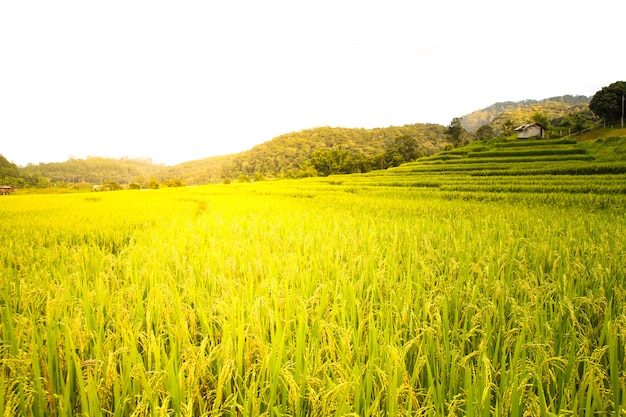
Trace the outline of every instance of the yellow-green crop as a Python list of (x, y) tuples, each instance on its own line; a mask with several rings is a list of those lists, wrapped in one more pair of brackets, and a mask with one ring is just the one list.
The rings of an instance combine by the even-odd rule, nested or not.
[[(547, 183), (538, 178), (532, 190), (500, 189), (491, 193), (478, 183), (415, 186), (388, 183), (386, 177), (373, 175), (145, 191), (59, 195), (16, 195), (0, 199), (1, 334), (0, 339), (0, 414), (32, 416), (218, 416), (343, 416), (448, 415), (453, 416), (620, 415), (626, 403), (626, 226), (624, 194), (539, 193)], [(598, 183), (595, 188), (616, 190), (616, 184)], [(507, 188), (499, 179), (494, 186)]]

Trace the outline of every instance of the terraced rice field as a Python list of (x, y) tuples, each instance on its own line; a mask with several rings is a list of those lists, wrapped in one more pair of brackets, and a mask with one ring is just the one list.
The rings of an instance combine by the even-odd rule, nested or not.
[(580, 153), (549, 155), (545, 153), (503, 163), (501, 155), (423, 160), (391, 170), (358, 175), (173, 189), (63, 195), (16, 195), (0, 199), (0, 274), (1, 280), (0, 415), (189, 416), (344, 416), (447, 415), (451, 416), (622, 415), (626, 406), (626, 164), (597, 162)]

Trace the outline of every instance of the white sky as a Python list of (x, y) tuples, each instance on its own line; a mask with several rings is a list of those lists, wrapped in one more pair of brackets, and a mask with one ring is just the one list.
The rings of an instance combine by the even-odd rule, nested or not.
[(626, 3), (622, 0), (471, 0), (264, 0), (0, 0), (0, 154), (19, 165), (66, 160), (71, 156), (146, 157), (170, 165), (190, 160), (243, 151), (281, 134), (319, 126), (374, 127), (420, 123), (448, 124), (452, 119), (501, 101), (539, 99), (566, 94), (592, 95), (602, 87), (626, 78), (626, 60), (623, 49)]

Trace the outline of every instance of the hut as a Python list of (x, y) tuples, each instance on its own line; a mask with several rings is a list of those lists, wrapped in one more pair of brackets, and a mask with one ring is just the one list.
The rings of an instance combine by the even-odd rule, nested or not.
[(534, 123), (530, 124), (524, 124), (513, 130), (518, 133), (518, 139), (526, 139), (534, 137), (543, 138), (545, 133), (545, 127), (538, 123)]
[(11, 186), (4, 185), (0, 185), (0, 195), (8, 195), (14, 192), (14, 188)]

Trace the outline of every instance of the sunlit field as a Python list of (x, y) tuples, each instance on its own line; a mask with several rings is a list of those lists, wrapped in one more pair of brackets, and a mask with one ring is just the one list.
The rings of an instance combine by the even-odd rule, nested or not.
[(1, 276), (0, 413), (4, 416), (172, 416), (367, 416), (426, 415), (475, 416), (567, 415), (576, 416), (623, 415), (626, 407), (626, 176), (618, 170), (585, 175), (534, 172), (533, 176), (497, 175), (498, 167), (468, 169), (447, 177), (423, 164), (363, 175), (155, 190), (55, 195), (16, 195), (0, 198), (0, 272)]

